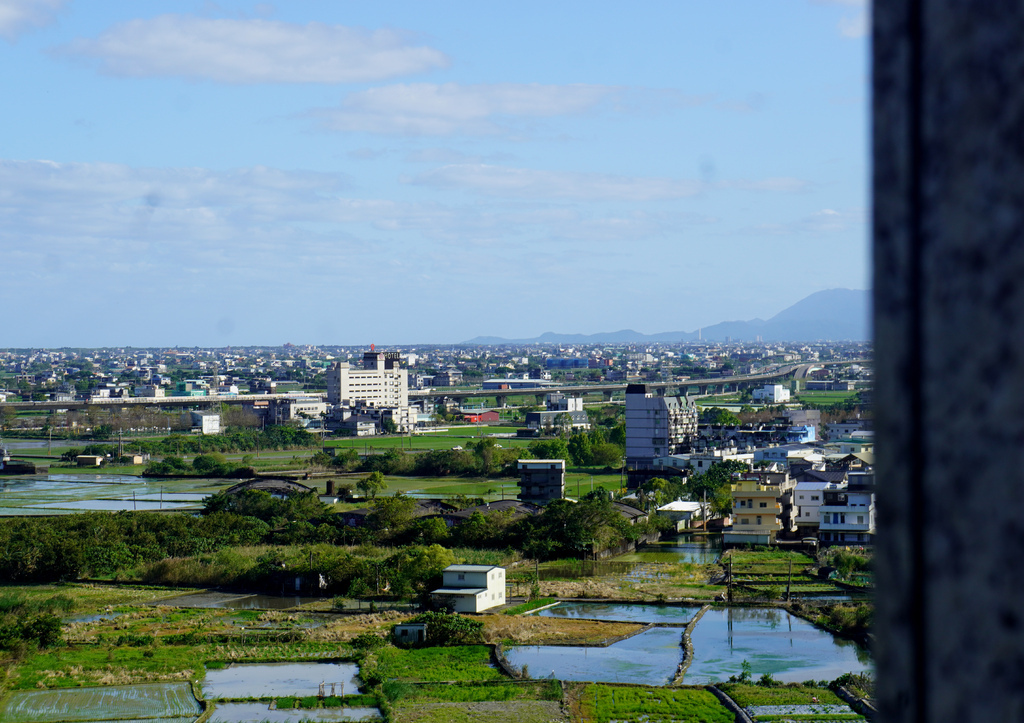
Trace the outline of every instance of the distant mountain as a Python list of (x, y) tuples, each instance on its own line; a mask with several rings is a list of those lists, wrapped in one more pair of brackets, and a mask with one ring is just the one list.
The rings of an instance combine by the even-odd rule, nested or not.
[(733, 321), (723, 322), (691, 332), (665, 332), (648, 335), (628, 329), (594, 334), (560, 334), (548, 332), (531, 339), (506, 339), (499, 337), (481, 336), (462, 343), (468, 345), (534, 344), (582, 344), (664, 342), (705, 341), (754, 341), (760, 336), (763, 341), (801, 341), (838, 340), (861, 341), (870, 339), (870, 292), (864, 290), (830, 289), (814, 293), (767, 320)]

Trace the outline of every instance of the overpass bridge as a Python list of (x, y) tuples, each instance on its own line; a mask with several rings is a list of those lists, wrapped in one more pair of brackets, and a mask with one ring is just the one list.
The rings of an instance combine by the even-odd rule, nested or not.
[[(703, 379), (690, 379), (679, 381), (643, 382), (648, 389), (653, 389), (660, 395), (667, 395), (669, 390), (676, 390), (675, 394), (700, 396), (712, 393), (724, 393), (738, 391), (768, 382), (791, 378), (804, 379), (812, 369), (827, 366), (860, 363), (868, 361), (862, 359), (831, 362), (788, 364), (767, 372), (754, 374), (725, 376)], [(610, 401), (614, 392), (624, 392), (629, 383), (598, 383), (573, 385), (554, 384), (518, 389), (488, 389), (410, 390), (409, 400), (430, 399), (440, 402), (447, 400), (462, 401), (467, 399), (496, 397), (498, 407), (504, 407), (509, 397), (535, 397), (537, 404), (543, 403), (546, 394), (556, 392), (570, 395), (601, 394), (605, 401)]]
[[(242, 404), (257, 401), (285, 400), (296, 396), (287, 394), (246, 394), (244, 395), (216, 395), (185, 397), (125, 397), (67, 401), (50, 401), (10, 402), (0, 403), (0, 408), (9, 408), (18, 411), (38, 411), (133, 408), (140, 407), (160, 407), (164, 408), (183, 407), (203, 407), (218, 406), (222, 404)], [(311, 392), (302, 395), (323, 399), (327, 396), (323, 393)]]

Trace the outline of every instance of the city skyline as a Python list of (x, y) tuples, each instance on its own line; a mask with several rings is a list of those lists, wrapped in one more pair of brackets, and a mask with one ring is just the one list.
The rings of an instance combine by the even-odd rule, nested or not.
[(0, 153), (0, 250), (4, 255), (5, 347), (45, 346), (455, 343), (477, 336), (532, 337), (546, 331), (587, 334), (629, 327), (645, 333), (697, 328), (732, 319), (767, 318), (816, 291), (835, 287), (868, 288), (867, 199), (867, 52), (865, 4), (849, 1), (712, 4), (653, 3), (628, 16), (611, 4), (447, 4), (445, 14), (406, 1), (376, 8), (332, 3), (150, 3), (0, 0), (0, 48), (10, 72), (0, 82), (8, 105)]

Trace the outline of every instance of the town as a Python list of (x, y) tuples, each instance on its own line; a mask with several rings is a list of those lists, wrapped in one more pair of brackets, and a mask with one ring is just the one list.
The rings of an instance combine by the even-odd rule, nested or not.
[(0, 566), (3, 577), (4, 720), (37, 720), (68, 693), (95, 718), (142, 716), (165, 720), (505, 720), (627, 720), (659, 713), (666, 720), (766, 720), (779, 715), (856, 718), (872, 715), (873, 679), (868, 655), (875, 520), (871, 345), (864, 343), (728, 342), (653, 344), (535, 344), (366, 347), (11, 349), (0, 351)]

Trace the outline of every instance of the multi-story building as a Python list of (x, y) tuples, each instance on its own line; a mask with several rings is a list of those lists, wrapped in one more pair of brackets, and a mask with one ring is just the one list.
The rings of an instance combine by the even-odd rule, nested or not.
[(829, 485), (823, 492), (823, 503), (819, 509), (820, 516), (819, 539), (822, 544), (872, 544), (875, 532), (875, 503), (873, 473), (851, 473), (846, 484)]
[(728, 545), (759, 544), (765, 545), (774, 543), (778, 535), (795, 531), (793, 496), (796, 481), (786, 472), (753, 472), (738, 474), (732, 486), (733, 508), (732, 512), (733, 526), (724, 532), (723, 542)]
[(400, 367), (400, 357), (396, 352), (380, 353), (371, 351), (364, 354), (362, 368), (353, 368), (346, 362), (336, 362), (327, 371), (327, 402), (338, 407), (368, 407), (392, 410), (391, 417), (400, 432), (410, 428), (410, 419), (407, 370)]
[(626, 391), (625, 413), (626, 435), (626, 466), (631, 473), (629, 486), (634, 487), (641, 483), (645, 470), (653, 470), (655, 459), (689, 451), (697, 430), (697, 411), (695, 405), (687, 398), (658, 396), (651, 392), (642, 384), (629, 384)]
[(519, 500), (532, 502), (540, 504), (551, 500), (564, 498), (565, 488), (565, 460), (518, 460), (518, 469), (520, 476), (520, 492), (518, 496)]

